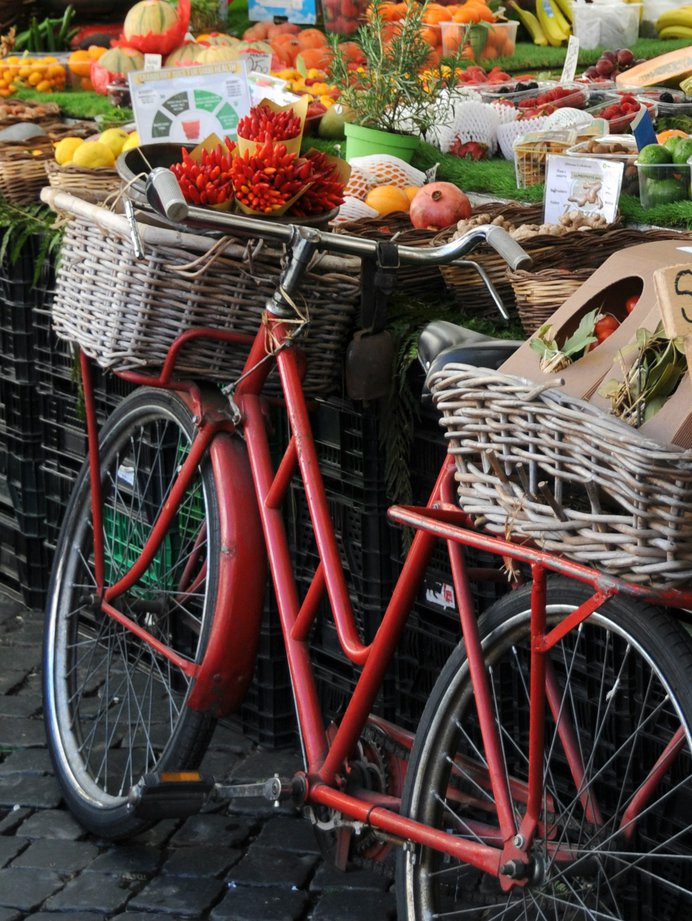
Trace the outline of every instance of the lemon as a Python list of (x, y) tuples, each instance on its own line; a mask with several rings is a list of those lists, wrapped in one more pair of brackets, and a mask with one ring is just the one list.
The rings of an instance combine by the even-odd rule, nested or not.
[(125, 142), (122, 147), (121, 152), (123, 152), (140, 146), (140, 140), (139, 135), (137, 131), (132, 131), (128, 136)]
[(112, 167), (115, 165), (115, 157), (111, 149), (98, 141), (86, 142), (78, 147), (75, 151), (72, 161), (74, 165), (87, 168)]
[(84, 143), (83, 139), (69, 136), (60, 140), (55, 146), (54, 154), (56, 162), (60, 165), (64, 165), (72, 160), (74, 153), (78, 147)]
[(128, 138), (128, 134), (123, 128), (109, 128), (101, 133), (97, 141), (110, 149), (115, 157), (119, 155), (125, 142)]

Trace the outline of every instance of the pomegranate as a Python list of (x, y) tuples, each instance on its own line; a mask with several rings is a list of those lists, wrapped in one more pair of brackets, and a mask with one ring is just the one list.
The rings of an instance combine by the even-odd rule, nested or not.
[(418, 229), (426, 229), (439, 230), (471, 215), (471, 205), (467, 196), (453, 183), (442, 181), (438, 181), (422, 186), (412, 199), (409, 213), (412, 225)]

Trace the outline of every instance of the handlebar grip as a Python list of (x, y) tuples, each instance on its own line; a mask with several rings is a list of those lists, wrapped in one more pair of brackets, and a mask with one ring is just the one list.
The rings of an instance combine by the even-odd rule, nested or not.
[(151, 205), (170, 220), (177, 223), (183, 222), (188, 216), (189, 207), (182, 193), (176, 177), (170, 170), (163, 167), (158, 167), (153, 169), (149, 175), (147, 183), (147, 197)]
[(486, 241), (507, 263), (512, 270), (516, 270), (532, 263), (532, 257), (510, 236), (508, 232), (498, 225), (492, 225), (487, 234)]

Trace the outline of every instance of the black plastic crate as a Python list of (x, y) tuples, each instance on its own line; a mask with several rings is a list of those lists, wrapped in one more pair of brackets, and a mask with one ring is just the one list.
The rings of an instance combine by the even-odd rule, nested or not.
[(67, 505), (71, 496), (76, 480), (76, 473), (65, 469), (64, 465), (57, 469), (44, 461), (42, 465), (42, 470), (44, 481), (46, 506), (45, 521), (45, 543), (50, 550), (55, 548)]
[(451, 636), (441, 632), (437, 634), (431, 633), (421, 624), (409, 623), (401, 641), (399, 651), (395, 661), (396, 710), (395, 721), (406, 729), (416, 730), (421, 715), (440, 672), (454, 649), (456, 644)]
[(340, 494), (346, 498), (367, 505), (381, 503), (384, 499), (385, 466), (384, 453), (380, 445), (380, 414), (373, 409), (336, 397), (317, 401), (316, 410), (311, 416), (311, 423), (321, 471), (326, 481), (338, 486)]
[(4, 503), (0, 507), (0, 580), (2, 581), (3, 591), (8, 591), (17, 598), (22, 598), (22, 588), (15, 543), (15, 538), (17, 530), (13, 515)]
[(25, 437), (29, 440), (41, 436), (41, 428), (39, 415), (40, 403), (38, 391), (34, 385), (2, 379), (0, 383), (0, 401), (4, 408), (4, 421), (6, 430), (19, 438)]
[[(360, 668), (352, 663), (342, 654), (334, 655), (322, 650), (313, 650), (311, 658), (317, 687), (318, 696), (322, 710), (327, 720), (338, 721), (346, 708), (360, 675)], [(395, 665), (393, 665), (385, 676), (372, 709), (375, 714), (387, 719), (394, 719), (396, 712), (396, 702)]]
[(27, 606), (31, 608), (43, 608), (45, 601), (49, 575), (46, 551), (40, 538), (29, 536), (21, 530), (16, 517), (2, 510), (0, 514), (0, 575), (4, 584), (20, 593)]
[[(333, 523), (337, 544), (351, 597), (358, 611), (368, 607), (382, 608), (390, 593), (393, 577), (391, 537), (393, 533), (386, 519), (386, 506), (384, 502), (374, 505), (367, 505), (343, 495), (337, 484), (325, 477), (325, 485), (330, 516)], [(293, 551), (296, 576), (303, 592), (307, 590), (319, 562), (319, 556), (304, 491), (301, 485), (293, 484), (291, 490), (288, 518), (289, 540)]]
[(45, 448), (59, 453), (63, 453), (77, 460), (83, 460), (87, 452), (87, 441), (85, 420), (78, 410), (76, 400), (71, 400), (64, 395), (53, 392), (42, 392), (40, 399), (40, 416), (43, 433), (43, 440)]

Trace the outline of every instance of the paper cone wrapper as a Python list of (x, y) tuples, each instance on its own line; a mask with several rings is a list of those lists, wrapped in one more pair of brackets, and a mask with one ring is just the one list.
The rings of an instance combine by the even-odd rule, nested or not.
[[(300, 120), (300, 129), (298, 135), (293, 138), (284, 140), (276, 140), (275, 143), (283, 143), (286, 147), (287, 152), (296, 154), (300, 153), (307, 109), (310, 101), (308, 95), (303, 95), (296, 102), (282, 107), (269, 99), (263, 99), (258, 105), (266, 107), (277, 113), (286, 110), (292, 110)], [(264, 141), (249, 140), (238, 135), (237, 140), (238, 149), (242, 155), (247, 150), (253, 153), (264, 146)]]

